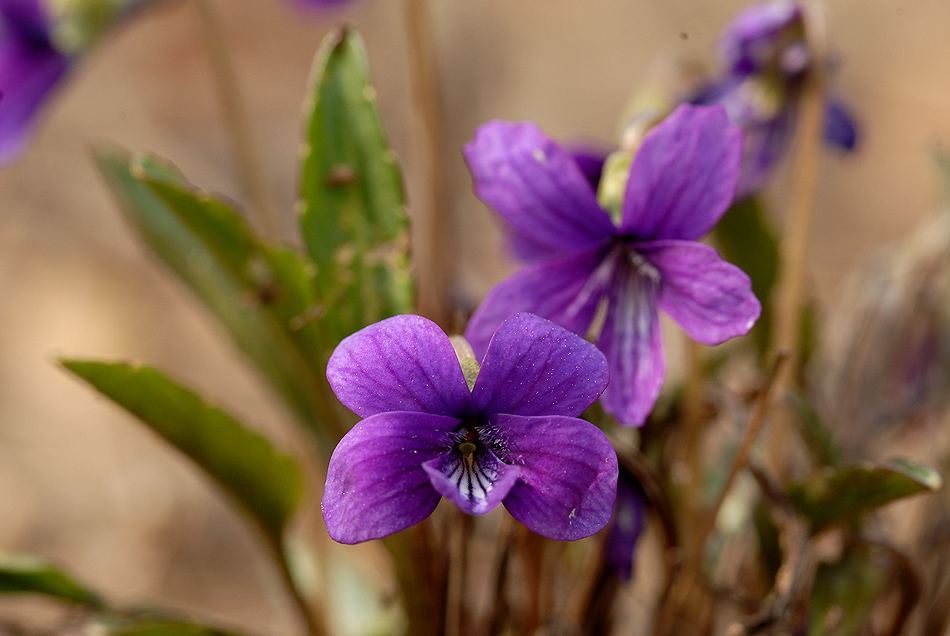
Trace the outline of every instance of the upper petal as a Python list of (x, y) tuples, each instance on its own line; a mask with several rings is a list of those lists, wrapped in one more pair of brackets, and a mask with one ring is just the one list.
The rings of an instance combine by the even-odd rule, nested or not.
[(622, 425), (641, 426), (655, 404), (664, 380), (665, 361), (656, 306), (659, 281), (631, 265), (619, 271), (610, 290), (608, 310), (603, 329), (597, 343), (598, 348), (606, 355), (610, 370), (610, 381), (602, 397), (603, 407), (618, 419)]
[(513, 517), (537, 534), (556, 540), (576, 540), (592, 535), (605, 527), (611, 516), (617, 490), (618, 464), (616, 454), (603, 432), (588, 422), (575, 418), (560, 416), (529, 417), (510, 415), (496, 415), (492, 419), (500, 437), (504, 437), (505, 455), (502, 459), (521, 468), (521, 475), (503, 504)]
[(658, 303), (662, 309), (681, 325), (691, 338), (705, 344), (718, 344), (730, 338), (748, 333), (761, 313), (761, 305), (753, 293), (749, 277), (737, 267), (721, 259), (712, 247), (688, 241), (659, 241), (640, 244), (635, 247), (659, 272), (661, 281)]
[(436, 324), (420, 316), (404, 315), (390, 318), (369, 326), (346, 338), (339, 344), (328, 362), (327, 377), (332, 388), (342, 403), (362, 417), (389, 411), (409, 411), (470, 418), (475, 413), (474, 404), (455, 352), (448, 338)]
[(595, 191), (572, 156), (554, 141), (544, 135), (535, 124), (492, 121), (479, 127), (472, 142), (465, 146), (464, 154), (473, 176), (475, 193), (499, 214), (517, 233), (525, 235), (537, 244), (544, 245), (555, 251), (586, 249), (616, 232), (607, 214), (598, 205)]
[(493, 335), (504, 320), (515, 313), (529, 312), (550, 320), (569, 330), (583, 335), (589, 327), (610, 276), (610, 263), (605, 260), (606, 248), (595, 248), (586, 251), (545, 262), (524, 269), (495, 286), (486, 296), (469, 321), (465, 335), (479, 358), (484, 356)]
[(624, 197), (621, 230), (624, 235), (641, 240), (670, 239), (696, 239), (706, 234), (719, 219), (733, 201), (742, 158), (742, 130), (730, 122), (723, 107), (682, 104), (647, 135), (634, 158)]
[(422, 464), (443, 452), (451, 431), (459, 424), (456, 418), (419, 413), (394, 412), (375, 415), (360, 422), (345, 435), (332, 454), (321, 506), (329, 534), (335, 541), (350, 544), (386, 536), (422, 521), (435, 509), (441, 496), (433, 489)]
[(579, 415), (597, 399), (607, 385), (608, 377), (607, 363), (602, 353), (584, 339), (549, 321), (532, 314), (520, 313), (505, 320), (496, 332), (489, 345), (472, 393), (480, 413), (506, 413), (522, 415)]
[(466, 458), (455, 449), (424, 463), (423, 468), (426, 472), (434, 489), (441, 495), (449, 499), (465, 513), (476, 515), (486, 514), (495, 508), (509, 493), (522, 472), (518, 466), (508, 465), (499, 460), (490, 450), (483, 448)]

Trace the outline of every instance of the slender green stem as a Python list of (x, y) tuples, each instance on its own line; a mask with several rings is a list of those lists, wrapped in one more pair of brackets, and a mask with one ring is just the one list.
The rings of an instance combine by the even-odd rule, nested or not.
[(446, 192), (443, 166), (447, 163), (443, 156), (442, 145), (443, 120), (435, 62), (435, 48), (430, 11), (427, 0), (404, 0), (412, 95), (420, 118), (423, 177), (429, 188), (427, 206), (414, 209), (416, 221), (414, 225), (414, 258), (418, 281), (418, 311), (444, 327), (449, 327), (451, 309), (449, 305), (449, 285), (453, 272), (446, 264), (451, 263), (447, 222), (451, 206)]
[(264, 236), (271, 239), (276, 238), (273, 215), (270, 206), (260, 162), (253, 139), (252, 131), (239, 87), (233, 63), (217, 16), (209, 0), (193, 0), (201, 32), (212, 67), (212, 71), (226, 125), (233, 143), (239, 178), (249, 205)]

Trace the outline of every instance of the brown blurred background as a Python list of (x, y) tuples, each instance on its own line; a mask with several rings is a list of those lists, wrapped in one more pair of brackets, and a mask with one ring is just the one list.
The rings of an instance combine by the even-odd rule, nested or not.
[[(103, 140), (159, 154), (176, 163), (195, 184), (240, 200), (242, 193), (192, 6), (184, 0), (147, 11), (107, 41), (88, 58), (50, 109), (27, 155), (0, 176), (0, 550), (38, 552), (70, 568), (88, 582), (122, 600), (153, 599), (262, 634), (293, 634), (296, 621), (269, 563), (258, 554), (256, 539), (193, 469), (127, 416), (55, 367), (51, 354), (140, 359), (157, 365), (292, 447), (288, 416), (197, 302), (134, 240), (92, 164), (89, 148)], [(473, 303), (513, 267), (501, 257), (495, 222), (474, 196), (459, 150), (479, 123), (492, 118), (533, 119), (554, 137), (613, 140), (624, 104), (635, 89), (681, 61), (714, 65), (717, 33), (744, 3), (736, 0), (593, 0), (431, 0), (446, 130), (442, 163), (451, 205), (445, 210), (448, 254), (459, 254), (451, 281), (457, 298)], [(841, 278), (877, 246), (895, 240), (937, 209), (939, 188), (929, 154), (938, 144), (950, 145), (950, 4), (944, 0), (830, 0), (825, 4), (830, 40), (841, 61), (835, 84), (859, 115), (863, 140), (858, 153), (846, 158), (827, 152), (822, 163), (811, 263), (815, 293), (828, 307), (841, 291)], [(297, 241), (293, 212), (301, 112), (311, 60), (322, 37), (335, 23), (354, 23), (366, 40), (383, 118), (405, 172), (412, 214), (428, 205), (420, 122), (414, 114), (408, 73), (404, 8), (399, 0), (363, 0), (341, 13), (304, 17), (285, 0), (217, 0), (227, 39), (231, 43), (283, 239)], [(783, 211), (783, 171), (769, 192), (777, 219)]]

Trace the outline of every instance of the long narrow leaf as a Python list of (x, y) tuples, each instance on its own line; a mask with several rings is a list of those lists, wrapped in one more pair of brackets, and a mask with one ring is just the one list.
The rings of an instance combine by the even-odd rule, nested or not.
[(375, 92), (370, 82), (364, 46), (355, 31), (343, 30), (328, 37), (316, 60), (301, 178), (300, 217), (304, 240), (316, 266), (316, 286), (333, 344), (361, 327), (389, 316), (412, 311), (413, 284), (409, 271), (407, 222), (400, 171), (385, 136), (375, 103)]
[(325, 353), (320, 343), (320, 327), (312, 291), (312, 265), (289, 248), (270, 246), (257, 239), (237, 212), (223, 201), (197, 192), (170, 166), (150, 157), (133, 157), (121, 151), (99, 152), (98, 163), (126, 214), (148, 247), (183, 280), (229, 331), (239, 348), (243, 350), (301, 419), (315, 432), (324, 452), (329, 453), (340, 431), (334, 429), (335, 416), (323, 372)]
[(292, 458), (277, 451), (265, 437), (248, 429), (233, 417), (220, 409), (208, 404), (196, 393), (173, 381), (154, 368), (129, 364), (79, 360), (60, 360), (64, 367), (90, 384), (97, 390), (137, 417), (165, 440), (190, 458), (244, 508), (277, 545), (287, 522), (297, 508), (303, 493), (303, 480), (298, 466)]
[(81, 584), (61, 570), (42, 559), (31, 555), (17, 554), (0, 554), (0, 594), (19, 593), (30, 593), (39, 594), (75, 603), (97, 607), (102, 607), (102, 601), (98, 595)]

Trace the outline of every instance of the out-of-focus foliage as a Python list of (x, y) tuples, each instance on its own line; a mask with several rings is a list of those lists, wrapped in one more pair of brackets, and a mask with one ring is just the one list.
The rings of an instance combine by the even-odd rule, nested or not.
[(1, 554), (0, 559), (0, 594), (17, 593), (30, 593), (39, 594), (62, 600), (98, 608), (102, 602), (99, 595), (89, 589), (61, 570), (41, 559), (30, 555), (16, 554)]
[(896, 459), (885, 462), (835, 468), (827, 467), (817, 471), (802, 481), (791, 483), (788, 489), (788, 496), (799, 512), (809, 520), (812, 533), (817, 533), (833, 525), (849, 521), (894, 501), (919, 493), (938, 490), (942, 484), (942, 479), (937, 471), (925, 465), (907, 460)]

